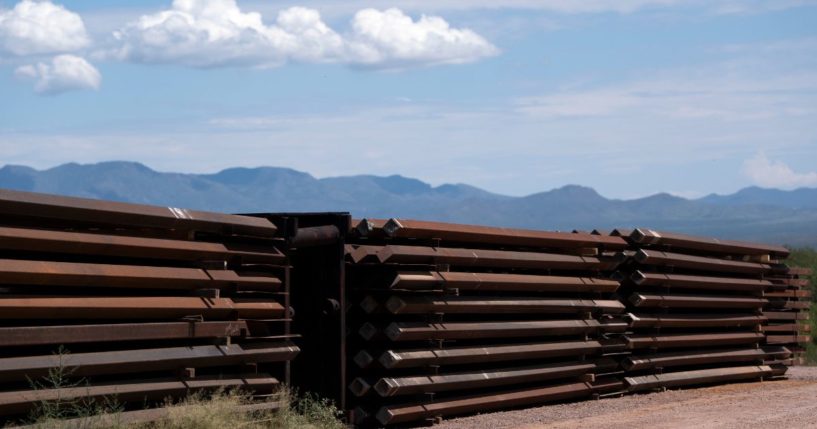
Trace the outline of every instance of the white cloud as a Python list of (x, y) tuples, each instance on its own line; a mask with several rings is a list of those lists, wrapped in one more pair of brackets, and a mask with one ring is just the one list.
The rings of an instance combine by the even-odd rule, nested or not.
[(351, 33), (342, 35), (325, 24), (317, 10), (300, 7), (292, 7), (279, 12), (274, 25), (265, 24), (260, 13), (242, 11), (234, 0), (175, 0), (171, 9), (143, 16), (113, 34), (119, 43), (113, 55), (126, 61), (152, 63), (170, 63), (196, 67), (237, 66), (272, 67), (291, 61), (315, 63), (341, 63), (385, 68), (468, 62), (496, 54), (499, 50), (472, 30), (452, 28), (443, 18), (423, 16), (416, 21), (396, 8), (383, 11), (368, 9), (359, 11), (353, 16)]
[(51, 95), (73, 90), (88, 89), (98, 89), (101, 83), (101, 75), (97, 69), (83, 58), (72, 55), (65, 54), (54, 57), (50, 63), (39, 62), (33, 65), (26, 65), (16, 68), (15, 75), (21, 79), (34, 80), (34, 89), (36, 93)]
[(90, 41), (81, 17), (77, 14), (66, 9), (60, 5), (56, 5), (48, 1), (38, 2), (23, 0), (10, 10), (0, 10), (0, 52), (5, 52), (20, 56), (74, 51), (86, 47)]
[(353, 48), (352, 61), (372, 65), (392, 63), (416, 63), (433, 64), (470, 62), (497, 53), (497, 49), (478, 34), (468, 29), (454, 29), (442, 18), (434, 16), (422, 16), (419, 20), (415, 21), (398, 9), (391, 8), (382, 12), (374, 9), (365, 9), (356, 13), (352, 21), (353, 32), (351, 44)]
[(788, 165), (781, 161), (775, 161), (769, 160), (764, 152), (759, 152), (752, 158), (743, 162), (743, 174), (750, 179), (757, 185), (764, 187), (780, 188), (787, 189), (801, 187), (817, 186), (817, 172), (798, 173), (791, 169)]

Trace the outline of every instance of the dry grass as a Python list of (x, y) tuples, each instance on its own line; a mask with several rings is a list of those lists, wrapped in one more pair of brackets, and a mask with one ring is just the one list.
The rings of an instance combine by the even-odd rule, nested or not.
[(158, 420), (149, 422), (134, 422), (119, 410), (113, 411), (109, 408), (92, 405), (84, 409), (79, 405), (75, 405), (57, 414), (50, 413), (55, 407), (41, 407), (28, 423), (31, 428), (42, 429), (220, 429), (226, 428), (237, 429), (303, 428), (312, 429), (342, 429), (346, 427), (338, 418), (339, 412), (331, 403), (308, 396), (294, 399), (289, 393), (281, 393), (274, 401), (284, 404), (281, 408), (270, 410), (242, 411), (240, 407), (253, 403), (248, 395), (234, 391), (221, 391), (208, 395), (194, 394), (177, 403), (167, 402), (164, 406), (166, 412), (164, 417)]

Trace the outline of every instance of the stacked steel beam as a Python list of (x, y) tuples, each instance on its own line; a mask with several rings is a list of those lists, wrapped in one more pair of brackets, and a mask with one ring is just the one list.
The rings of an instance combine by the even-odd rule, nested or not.
[[(25, 413), (44, 400), (90, 401), (113, 397), (130, 409), (196, 391), (241, 387), (264, 397), (289, 380), (298, 389), (329, 397), (361, 424), (391, 425), (461, 414), (650, 389), (764, 378), (780, 375), (801, 356), (810, 296), (804, 271), (781, 263), (789, 251), (782, 247), (711, 239), (643, 229), (560, 233), (393, 219), (365, 220), (351, 224), (347, 213), (230, 215), (0, 190), (0, 420)], [(127, 411), (134, 422), (166, 415), (164, 409)], [(48, 386), (43, 377), (62, 378), (59, 386)], [(303, 336), (295, 346), (290, 324)], [(291, 305), (299, 312), (293, 323)]]
[(622, 265), (621, 276), (624, 280), (621, 291), (629, 312), (630, 331), (625, 337), (626, 346), (633, 354), (622, 362), (627, 372), (625, 380), (630, 391), (752, 379), (760, 379), (783, 374), (787, 368), (783, 364), (792, 354), (787, 348), (767, 341), (762, 325), (768, 321), (762, 309), (773, 302), (764, 294), (776, 285), (775, 276), (785, 275), (790, 269), (777, 260), (788, 256), (789, 251), (782, 247), (713, 239), (636, 228), (627, 236), (633, 248), (625, 252), (631, 262)]
[(393, 219), (386, 221), (361, 221), (353, 230), (358, 236), (347, 241), (347, 303), (346, 325), (350, 334), (347, 345), (350, 399), (346, 407), (353, 408), (356, 422), (383, 425), (437, 419), (443, 416), (529, 405), (548, 401), (584, 398), (621, 390), (622, 383), (615, 375), (619, 364), (609, 356), (619, 353), (621, 341), (610, 340), (627, 327), (620, 315), (625, 306), (612, 296), (620, 284), (608, 278), (621, 262), (616, 253), (627, 246), (620, 237), (533, 231)]
[(767, 345), (783, 346), (792, 351), (792, 356), (790, 360), (784, 360), (780, 362), (788, 365), (804, 363), (805, 345), (810, 339), (809, 309), (811, 305), (811, 291), (809, 287), (808, 276), (812, 274), (810, 269), (791, 267), (784, 273), (777, 273), (767, 277), (771, 283), (765, 293), (765, 297), (769, 302), (763, 307), (763, 314), (767, 319), (763, 327)]
[(42, 401), (57, 400), (63, 403), (111, 398), (123, 405), (140, 407), (194, 391), (239, 387), (261, 395), (272, 393), (288, 376), (288, 363), (299, 350), (290, 340), (288, 298), (289, 268), (278, 229), (269, 219), (0, 190), (0, 399), (0, 419), (27, 413)]

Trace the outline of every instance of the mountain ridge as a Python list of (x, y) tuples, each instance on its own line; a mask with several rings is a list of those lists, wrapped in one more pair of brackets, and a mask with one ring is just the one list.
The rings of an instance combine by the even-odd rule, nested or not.
[(554, 230), (626, 228), (640, 226), (727, 238), (752, 240), (784, 244), (817, 246), (817, 188), (802, 188), (791, 191), (750, 187), (728, 195), (711, 194), (697, 199), (688, 199), (664, 193), (628, 200), (606, 198), (592, 188), (579, 185), (568, 185), (520, 197), (500, 195), (463, 183), (433, 186), (418, 179), (396, 175), (385, 176), (363, 175), (317, 178), (307, 173), (284, 167), (236, 167), (209, 174), (158, 172), (140, 163), (124, 161), (111, 161), (94, 164), (69, 163), (43, 170), (19, 165), (0, 166), (0, 188), (149, 204), (228, 212), (348, 211), (357, 217), (397, 217)]

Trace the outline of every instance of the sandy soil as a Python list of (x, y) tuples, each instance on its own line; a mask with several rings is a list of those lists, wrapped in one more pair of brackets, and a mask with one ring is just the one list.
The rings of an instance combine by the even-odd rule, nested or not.
[(574, 403), (553, 405), (521, 410), (486, 414), (444, 421), (437, 429), (485, 428), (493, 429), (508, 428), (532, 429), (537, 428), (585, 429), (592, 428), (694, 428), (698, 429), (719, 428), (817, 428), (817, 367), (794, 367), (789, 370), (787, 380), (735, 384), (695, 389), (681, 390), (635, 395)]

